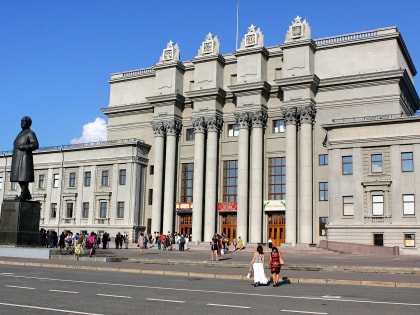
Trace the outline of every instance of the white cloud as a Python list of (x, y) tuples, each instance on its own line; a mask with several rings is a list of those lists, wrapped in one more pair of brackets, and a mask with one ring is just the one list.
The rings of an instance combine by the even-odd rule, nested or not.
[(107, 126), (105, 120), (101, 118), (97, 117), (93, 122), (86, 123), (83, 127), (83, 133), (81, 137), (72, 139), (70, 143), (73, 144), (77, 144), (94, 142), (105, 141), (107, 140)]

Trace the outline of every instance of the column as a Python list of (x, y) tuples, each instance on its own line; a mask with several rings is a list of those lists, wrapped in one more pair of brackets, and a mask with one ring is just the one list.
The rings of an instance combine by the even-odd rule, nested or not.
[(165, 135), (165, 125), (161, 122), (153, 122), (152, 125), (153, 131), (155, 136), (153, 150), (154, 148), (154, 163), (153, 188), (152, 221), (152, 231), (157, 231), (161, 232), (162, 226), (162, 198), (163, 188), (162, 190), (163, 182), (164, 149)]
[(312, 243), (313, 211), (313, 203), (312, 199), (313, 193), (312, 159), (313, 161), (312, 138), (312, 126), (314, 111), (312, 106), (306, 106), (300, 110), (300, 118), (301, 130), (300, 137), (299, 180), (299, 215), (298, 213), (299, 221), (299, 237), (298, 242), (304, 244), (308, 244)]
[(251, 196), (250, 217), (249, 224), (250, 242), (255, 244), (261, 242), (263, 237), (262, 233), (263, 211), (263, 131), (266, 124), (267, 118), (266, 112), (261, 110), (253, 114), (252, 118), (251, 159), (251, 186), (250, 184)]
[(223, 122), (221, 118), (217, 116), (207, 119), (207, 136), (206, 167), (205, 200), (205, 211), (204, 232), (203, 241), (210, 241), (212, 236), (216, 231), (217, 196), (218, 163), (218, 138)]
[(203, 196), (204, 174), (205, 140), (205, 119), (201, 117), (194, 120), (193, 123), (195, 135), (194, 146), (194, 163), (193, 186), (193, 202), (192, 225), (192, 233), (193, 241), (197, 242), (202, 241), (202, 237), (203, 229), (202, 231), (203, 221)]
[(286, 119), (286, 242), (295, 246), (297, 233), (297, 183), (297, 145), (296, 143), (297, 139), (296, 134), (297, 130), (296, 126), (297, 118), (297, 109), (294, 107), (285, 110), (284, 115)]
[(238, 147), (238, 183), (237, 212), (237, 237), (241, 237), (244, 242), (248, 242), (248, 230), (247, 226), (248, 222), (248, 188), (249, 166), (249, 117), (248, 113), (235, 114), (239, 126)]
[(175, 195), (176, 179), (176, 168), (177, 146), (177, 137), (180, 131), (181, 127), (181, 123), (175, 120), (174, 120), (167, 123), (166, 128), (166, 148), (165, 171), (164, 201), (163, 224), (163, 233), (174, 232)]

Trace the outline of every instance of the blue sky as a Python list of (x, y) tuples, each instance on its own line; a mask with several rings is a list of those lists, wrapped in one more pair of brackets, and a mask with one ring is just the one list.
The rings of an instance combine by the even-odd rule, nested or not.
[[(74, 141), (94, 141), (103, 138), (107, 118), (100, 110), (108, 106), (110, 74), (125, 71), (150, 67), (157, 63), (162, 52), (170, 40), (180, 45), (181, 62), (195, 57), (200, 46), (209, 32), (219, 36), (221, 54), (233, 52), (236, 46), (236, 0), (161, 0), (157, 1), (129, 0), (0, 0), (0, 99), (1, 103), (0, 126), (0, 151), (11, 151), (13, 141), (20, 129), (20, 119), (27, 114), (33, 121), (32, 128), (37, 134), (41, 147), (67, 145)], [(297, 14), (307, 20), (310, 25), (313, 39), (394, 26), (401, 32), (415, 66), (420, 71), (420, 43), (419, 39), (420, 21), (420, 0), (392, 1), (374, 0), (360, 1), (306, 0), (294, 1), (272, 0), (240, 0), (239, 11), (239, 43), (251, 23), (262, 30), (266, 47), (283, 43), (288, 27)], [(420, 93), (420, 79), (416, 78), (416, 89)]]

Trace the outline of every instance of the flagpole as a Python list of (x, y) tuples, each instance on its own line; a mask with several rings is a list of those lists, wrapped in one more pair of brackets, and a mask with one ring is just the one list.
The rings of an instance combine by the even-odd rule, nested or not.
[(237, 0), (236, 2), (237, 6), (236, 15), (236, 51), (238, 48), (238, 31), (239, 15), (239, 1), (241, 0)]

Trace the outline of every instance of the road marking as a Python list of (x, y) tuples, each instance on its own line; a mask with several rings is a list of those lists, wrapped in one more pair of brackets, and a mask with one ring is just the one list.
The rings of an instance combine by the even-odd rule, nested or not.
[(186, 301), (169, 300), (161, 299), (150, 298), (146, 298), (146, 300), (155, 301), (167, 302), (174, 303), (185, 303)]
[(33, 290), (36, 288), (30, 287), (15, 286), (11, 285), (6, 285), (6, 287), (15, 288), (24, 289)]
[(245, 306), (230, 305), (216, 304), (212, 304), (210, 303), (206, 305), (211, 306), (223, 307), (234, 308), (239, 308), (248, 309), (251, 307)]
[(57, 290), (51, 289), (48, 291), (53, 292), (65, 293), (76, 294), (81, 293), (79, 292), (73, 291)]
[(52, 311), (70, 314), (92, 315), (102, 315), (104, 314), (92, 313), (81, 312), (70, 310), (58, 309), (52, 308), (40, 307), (29, 305), (25, 305), (6, 303), (1, 303), (0, 301), (0, 305), (7, 306), (23, 308), (35, 309), (42, 310)]
[(279, 310), (282, 312), (300, 313), (307, 314), (313, 314), (322, 315), (326, 315), (329, 313), (319, 312), (309, 312), (305, 311), (289, 310)]
[(322, 296), (322, 298), (335, 299), (339, 299), (343, 297), (341, 296), (331, 296), (326, 295)]
[(131, 299), (133, 297), (129, 296), (123, 296), (117, 295), (101, 294), (95, 294), (98, 296), (110, 297), (123, 298)]

